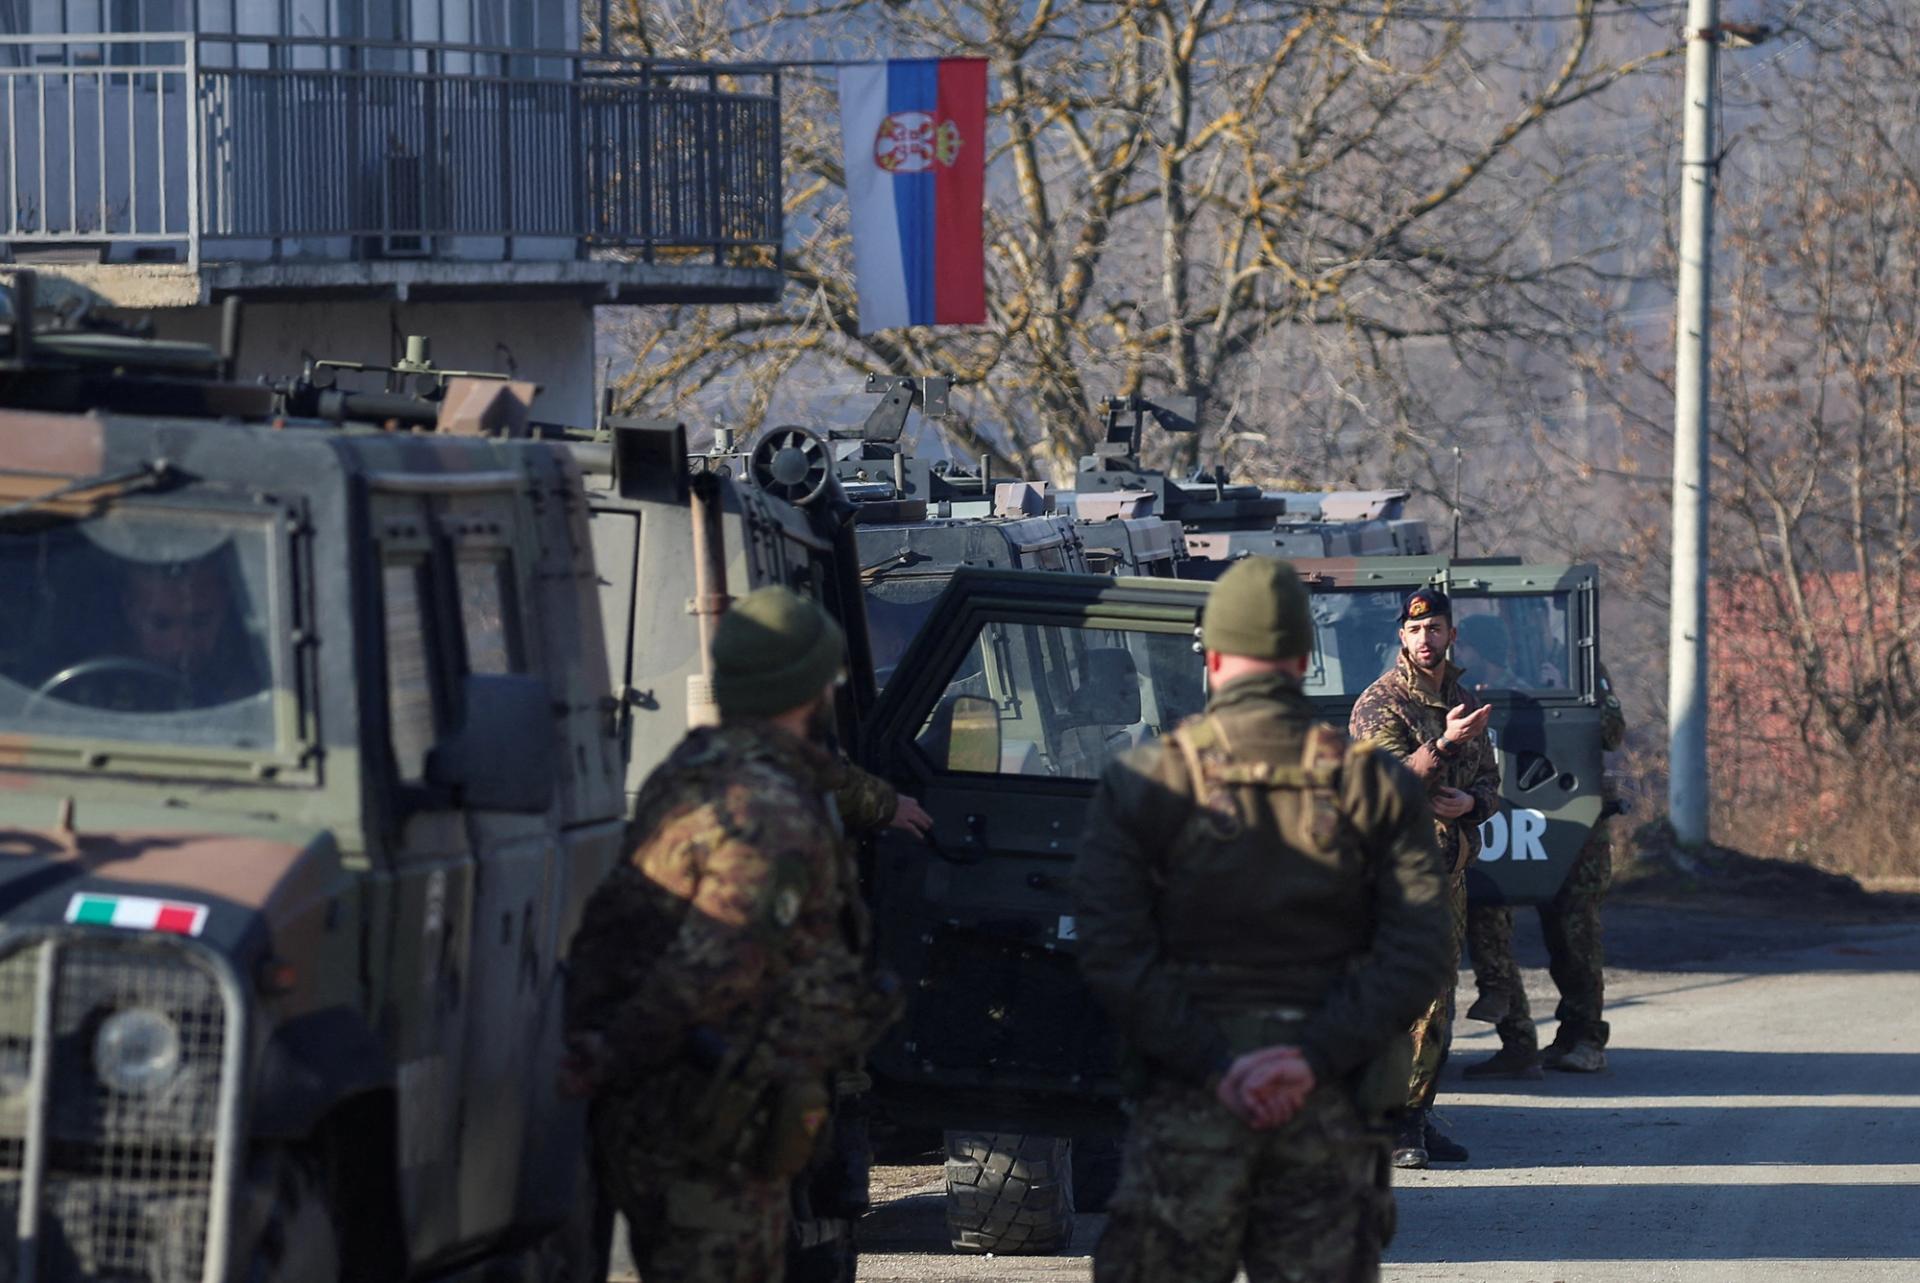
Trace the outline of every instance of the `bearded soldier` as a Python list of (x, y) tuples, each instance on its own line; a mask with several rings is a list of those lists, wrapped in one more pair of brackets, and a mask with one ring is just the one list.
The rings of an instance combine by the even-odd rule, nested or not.
[(572, 948), (567, 1009), (569, 1057), (562, 1084), (588, 1095), (599, 1178), (630, 1226), (634, 1256), (645, 1283), (757, 1283), (782, 1277), (791, 1180), (812, 1159), (830, 1115), (832, 1073), (853, 1066), (899, 1009), (893, 988), (866, 968), (868, 925), (833, 796), (859, 798), (871, 821), (905, 819), (869, 776), (853, 775), (819, 743), (844, 661), (840, 628), (816, 605), (784, 588), (765, 588), (740, 600), (719, 622), (712, 645), (714, 691), (723, 724), (691, 732), (645, 783), (636, 804), (633, 854), (596, 890)]
[[(1400, 652), (1395, 667), (1371, 684), (1356, 703), (1350, 719), (1350, 734), (1398, 757), (1425, 786), (1435, 819), (1432, 835), (1448, 874), (1447, 895), (1452, 926), (1451, 956), (1457, 969), (1466, 915), (1465, 870), (1480, 846), (1479, 827), (1499, 805), (1499, 777), (1486, 727), (1491, 711), (1462, 689), (1460, 669), (1447, 658), (1455, 637), (1449, 597), (1435, 588), (1423, 588), (1408, 596), (1401, 613)], [(1419, 1168), (1431, 1161), (1466, 1161), (1468, 1151), (1433, 1127), (1430, 1113), (1451, 1035), (1456, 979), (1451, 967), (1413, 1027), (1414, 1059), (1406, 1110), (1392, 1151), (1395, 1166)]]
[(1212, 694), (1206, 713), (1110, 765), (1095, 792), (1073, 885), (1081, 969), (1095, 996), (1115, 1019), (1129, 1052), (1131, 1116), (1121, 1179), (1095, 1259), (1095, 1283), (1218, 1283), (1244, 1267), (1251, 1282), (1373, 1278), (1393, 1220), (1382, 1116), (1405, 1099), (1408, 1024), (1451, 973), (1452, 944), (1424, 789), (1392, 760), (1317, 722), (1300, 686), (1314, 639), (1307, 594), (1289, 564), (1256, 556), (1230, 568), (1210, 594), (1201, 627)]

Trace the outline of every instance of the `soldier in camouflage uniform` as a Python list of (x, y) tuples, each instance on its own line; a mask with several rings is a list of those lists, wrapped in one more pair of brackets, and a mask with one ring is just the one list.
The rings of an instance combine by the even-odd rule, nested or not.
[(567, 1000), (568, 1058), (562, 1085), (591, 1095), (591, 1127), (602, 1184), (627, 1219), (644, 1283), (760, 1283), (783, 1275), (791, 1179), (813, 1156), (831, 1112), (830, 1075), (855, 1064), (898, 1011), (897, 994), (867, 967), (868, 923), (834, 797), (862, 804), (866, 823), (896, 814), (894, 803), (816, 742), (844, 658), (841, 631), (817, 606), (781, 587), (743, 597), (717, 626), (713, 643), (714, 688), (723, 724), (691, 732), (646, 782), (636, 803), (633, 855), (592, 896), (571, 952)]
[(1095, 794), (1073, 886), (1081, 971), (1128, 1047), (1131, 1119), (1120, 1182), (1095, 1259), (1095, 1283), (1221, 1283), (1243, 1266), (1252, 1283), (1374, 1278), (1393, 1217), (1383, 1117), (1402, 1103), (1408, 1066), (1407, 1025), (1451, 971), (1450, 934), (1425, 792), (1402, 768), (1314, 719), (1300, 686), (1313, 634), (1306, 593), (1288, 564), (1256, 556), (1236, 564), (1213, 588), (1202, 623), (1212, 695), (1206, 713), (1110, 765)]
[[(1537, 1036), (1512, 946), (1513, 917), (1510, 906), (1475, 906), (1468, 915), (1468, 938), (1479, 992), (1468, 1016), (1495, 1022), (1503, 1048), (1493, 1058), (1465, 1070), (1467, 1078), (1515, 1077), (1529, 1063), (1571, 1072), (1597, 1072), (1604, 1068), (1609, 1025), (1602, 1019), (1604, 988), (1600, 909), (1613, 876), (1609, 817), (1620, 801), (1611, 778), (1603, 776), (1603, 813), (1555, 898), (1538, 906), (1551, 975), (1560, 994), (1555, 1040), (1542, 1056), (1537, 1051)], [(1604, 750), (1618, 749), (1625, 737), (1625, 715), (1603, 664), (1596, 669), (1602, 703), (1601, 740)]]
[[(1421, 588), (1403, 606), (1400, 632), (1401, 652), (1395, 667), (1363, 691), (1350, 717), (1350, 734), (1394, 754), (1426, 787), (1435, 814), (1434, 839), (1449, 874), (1447, 891), (1452, 927), (1452, 960), (1457, 968), (1466, 915), (1465, 870), (1480, 847), (1480, 826), (1499, 806), (1499, 777), (1486, 727), (1490, 712), (1461, 687), (1461, 671), (1446, 658), (1455, 635), (1449, 597), (1435, 588)], [(1413, 1027), (1414, 1060), (1405, 1115), (1394, 1144), (1393, 1161), (1399, 1167), (1423, 1167), (1431, 1161), (1466, 1161), (1467, 1151), (1433, 1127), (1430, 1114), (1452, 1030), (1455, 978), (1450, 971)]]

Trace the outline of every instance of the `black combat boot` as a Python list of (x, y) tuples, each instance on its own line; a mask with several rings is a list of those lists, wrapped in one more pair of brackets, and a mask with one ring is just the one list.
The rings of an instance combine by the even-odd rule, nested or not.
[(1427, 1109), (1413, 1108), (1406, 1111), (1396, 1129), (1390, 1160), (1394, 1167), (1404, 1169), (1421, 1169), (1428, 1166), (1429, 1153), (1426, 1147), (1427, 1129)]
[(1575, 1027), (1563, 1021), (1552, 1043), (1541, 1056), (1545, 1068), (1570, 1072), (1598, 1073), (1606, 1067), (1605, 1047), (1609, 1028), (1604, 1021), (1590, 1028)]
[(1431, 1163), (1466, 1163), (1470, 1157), (1468, 1149), (1439, 1130), (1430, 1113), (1424, 1123), (1424, 1145)]

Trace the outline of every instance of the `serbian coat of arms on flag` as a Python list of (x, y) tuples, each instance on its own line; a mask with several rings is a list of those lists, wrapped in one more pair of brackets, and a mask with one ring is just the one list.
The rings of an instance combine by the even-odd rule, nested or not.
[(840, 104), (861, 333), (912, 325), (979, 324), (985, 321), (983, 218), (987, 63), (980, 59), (936, 59), (846, 65), (839, 73)]

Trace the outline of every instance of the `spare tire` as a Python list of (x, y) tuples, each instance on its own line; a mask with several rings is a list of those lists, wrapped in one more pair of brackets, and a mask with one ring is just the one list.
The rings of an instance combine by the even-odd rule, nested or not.
[(956, 1252), (1016, 1255), (1042, 1255), (1060, 1252), (1071, 1245), (1075, 1212), (1070, 1141), (1064, 1138), (1015, 1134), (950, 1131), (946, 1134), (946, 1216), (952, 1247)]

